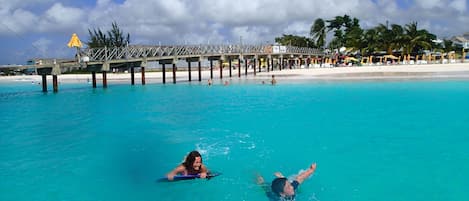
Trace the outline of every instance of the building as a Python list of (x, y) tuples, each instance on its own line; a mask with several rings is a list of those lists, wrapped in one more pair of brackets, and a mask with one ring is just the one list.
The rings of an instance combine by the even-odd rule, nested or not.
[(469, 49), (469, 32), (464, 33), (462, 36), (455, 36), (451, 38), (451, 40), (455, 45), (463, 47), (465, 49)]

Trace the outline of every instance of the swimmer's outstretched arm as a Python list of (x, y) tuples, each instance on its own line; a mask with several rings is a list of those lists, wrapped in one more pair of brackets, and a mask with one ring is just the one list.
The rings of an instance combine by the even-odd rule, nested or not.
[(266, 191), (266, 193), (270, 192), (270, 186), (266, 183), (265, 182), (264, 178), (259, 174), (257, 172), (256, 177), (256, 183), (260, 186), (261, 186), (265, 193)]
[(312, 174), (313, 174), (316, 168), (316, 163), (313, 163), (309, 168), (309, 169), (303, 172), (296, 177), (296, 179), (300, 184), (307, 178)]
[(180, 173), (184, 173), (185, 171), (185, 167), (182, 165), (180, 165), (178, 166), (170, 172), (167, 175), (167, 179), (171, 181), (174, 179), (174, 176)]
[(202, 164), (201, 169), (200, 178), (206, 178), (207, 176), (208, 170), (206, 166)]

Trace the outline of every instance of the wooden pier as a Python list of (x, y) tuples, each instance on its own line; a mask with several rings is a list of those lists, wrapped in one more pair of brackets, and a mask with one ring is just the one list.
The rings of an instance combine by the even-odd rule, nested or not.
[[(80, 61), (57, 62), (56, 60), (47, 62), (38, 63), (34, 65), (38, 74), (42, 76), (43, 91), (47, 93), (47, 75), (53, 75), (53, 91), (57, 93), (58, 87), (57, 76), (61, 74), (63, 69), (73, 65), (82, 67), (92, 74), (93, 89), (97, 87), (96, 80), (96, 73), (102, 73), (103, 88), (108, 87), (107, 78), (107, 73), (113, 68), (125, 66), (130, 69), (131, 77), (131, 84), (135, 85), (135, 68), (141, 68), (141, 81), (142, 85), (146, 85), (145, 74), (145, 69), (149, 62), (158, 62), (162, 69), (162, 83), (166, 85), (166, 68), (170, 65), (172, 73), (172, 83), (177, 83), (176, 77), (177, 63), (180, 61), (187, 61), (188, 81), (192, 81), (191, 62), (198, 62), (197, 70), (198, 72), (198, 81), (202, 82), (202, 69), (201, 62), (205, 61), (209, 61), (210, 65), (210, 79), (214, 79), (214, 64), (216, 64), (219, 70), (219, 79), (233, 76), (233, 61), (237, 61), (238, 64), (236, 68), (238, 77), (242, 77), (242, 70), (244, 70), (244, 76), (248, 76), (248, 62), (253, 69), (252, 73), (254, 76), (263, 69), (267, 72), (289, 68), (294, 64), (299, 65), (303, 64), (307, 65), (330, 56), (324, 54), (321, 50), (303, 47), (285, 46), (261, 45), (196, 45), (174, 46), (138, 46), (131, 46), (111, 48), (106, 47), (102, 48), (91, 48), (81, 50), (77, 58), (81, 58)], [(223, 74), (223, 67), (229, 68), (228, 75)], [(226, 67), (224, 62), (228, 62)], [(244, 66), (240, 65), (244, 62)]]

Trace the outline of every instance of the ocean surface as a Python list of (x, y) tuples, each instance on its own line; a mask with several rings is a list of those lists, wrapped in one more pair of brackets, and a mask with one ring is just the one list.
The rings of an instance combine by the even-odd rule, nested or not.
[[(27, 82), (0, 84), (0, 201), (48, 201), (53, 200), (76, 201), (103, 201), (116, 200), (145, 201), (149, 200), (208, 201), (232, 200), (267, 201), (265, 193), (255, 182), (255, 174), (262, 174), (267, 181), (272, 181), (274, 171), (280, 171), (285, 175), (291, 177), (308, 168), (312, 162), (318, 163), (316, 172), (300, 186), (296, 200), (341, 201), (416, 201), (469, 200), (469, 81), (450, 80), (420, 81), (299, 82), (283, 83), (273, 86), (233, 78), (232, 85), (224, 86), (217, 82), (211, 87), (195, 82), (191, 83), (138, 85), (112, 84), (106, 89), (92, 89), (89, 84), (61, 84), (58, 93), (41, 93), (41, 86)], [(193, 150), (199, 150), (203, 156), (203, 162), (210, 169), (224, 174), (213, 179), (172, 182), (155, 182), (180, 163), (186, 154)]]

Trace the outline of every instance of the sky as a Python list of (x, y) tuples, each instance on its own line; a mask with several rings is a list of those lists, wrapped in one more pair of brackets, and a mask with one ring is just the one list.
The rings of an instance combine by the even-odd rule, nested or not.
[(106, 31), (110, 29), (112, 22), (116, 22), (123, 31), (130, 34), (130, 44), (138, 45), (224, 44), (260, 44), (273, 43), (276, 37), (286, 34), (309, 36), (309, 31), (314, 20), (321, 18), (326, 20), (346, 14), (359, 19), (362, 28), (367, 29), (385, 23), (403, 25), (416, 21), (419, 29), (426, 29), (441, 39), (447, 38), (469, 32), (469, 0), (302, 0), (95, 0), (0, 0), (0, 64), (25, 64), (29, 58), (73, 58), (75, 51), (66, 46), (72, 34), (76, 33), (84, 44), (89, 40), (88, 30), (99, 29)]

